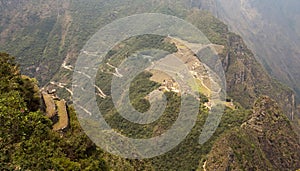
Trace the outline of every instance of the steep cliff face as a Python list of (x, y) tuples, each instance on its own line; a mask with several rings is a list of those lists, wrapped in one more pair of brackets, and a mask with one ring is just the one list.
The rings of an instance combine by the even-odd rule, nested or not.
[(254, 104), (252, 117), (240, 127), (230, 131), (216, 142), (206, 161), (206, 170), (226, 170), (230, 169), (235, 170), (295, 170), (300, 167), (300, 146), (297, 135), (292, 131), (292, 127), (287, 118), (281, 111), (276, 103), (268, 97), (262, 97)]

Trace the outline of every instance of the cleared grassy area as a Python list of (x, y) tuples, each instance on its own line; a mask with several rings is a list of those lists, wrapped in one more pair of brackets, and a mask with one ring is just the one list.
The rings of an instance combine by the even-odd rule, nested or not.
[(204, 96), (210, 97), (211, 95), (211, 90), (209, 89), (204, 85), (203, 85), (202, 81), (198, 79), (196, 79), (192, 80), (196, 82), (194, 83), (191, 81), (189, 81), (190, 85), (194, 91), (196, 91), (201, 92), (199, 93), (206, 95)]
[(157, 82), (161, 84), (165, 81), (163, 80), (172, 80), (172, 77), (166, 73), (162, 71), (154, 70), (156, 69), (152, 69), (148, 71), (152, 73), (152, 77), (149, 79), (152, 81)]
[(65, 100), (59, 100), (61, 101), (56, 101), (57, 109), (59, 120), (56, 124), (53, 125), (53, 130), (56, 131), (62, 130), (68, 127), (69, 120), (67, 111), (66, 107), (66, 103)]
[(51, 96), (51, 95), (43, 93), (42, 95), (44, 102), (46, 106), (46, 116), (49, 118), (51, 118), (55, 116), (56, 114), (56, 108), (55, 103), (52, 97)]

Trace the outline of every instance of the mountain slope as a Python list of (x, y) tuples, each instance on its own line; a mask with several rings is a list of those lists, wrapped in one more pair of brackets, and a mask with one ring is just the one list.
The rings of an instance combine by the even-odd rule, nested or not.
[(280, 102), (285, 112), (291, 119), (294, 113), (294, 98), (293, 93), (271, 79), (254, 59), (253, 55), (240, 38), (228, 32), (227, 28), (223, 23), (219, 22), (212, 16), (206, 16), (189, 9), (194, 6), (200, 7), (206, 9), (216, 8), (217, 4), (211, 1), (179, 1), (176, 3), (170, 3), (166, 0), (159, 3), (155, 1), (147, 1), (147, 4), (136, 0), (109, 2), (105, 1), (91, 0), (87, 2), (82, 0), (72, 1), (65, 0), (61, 5), (53, 1), (46, 1), (32, 0), (27, 2), (15, 0), (9, 2), (5, 1), (1, 1), (1, 9), (0, 14), (6, 17), (1, 17), (0, 40), (0, 50), (4, 50), (17, 57), (21, 65), (22, 71), (28, 75), (37, 77), (41, 85), (49, 85), (50, 80), (54, 87), (58, 88), (60, 93), (64, 91), (63, 87), (70, 92), (70, 82), (72, 75), (70, 65), (74, 65), (76, 58), (84, 44), (92, 34), (107, 23), (119, 18), (136, 13), (151, 12), (160, 12), (175, 15), (186, 19), (199, 27), (213, 43), (223, 45), (229, 47), (220, 55), (226, 72), (228, 87), (228, 91), (231, 96), (245, 107), (249, 107), (260, 94), (268, 95)]
[[(220, 125), (212, 138), (202, 146), (198, 143), (200, 132), (208, 114), (208, 110), (205, 106), (205, 97), (201, 102), (197, 124), (188, 136), (180, 145), (164, 155), (152, 159), (140, 161), (123, 159), (108, 154), (97, 148), (85, 135), (75, 117), (75, 113), (71, 108), (72, 116), (71, 130), (67, 135), (65, 139), (61, 139), (57, 136), (52, 137), (49, 132), (51, 126), (48, 121), (42, 125), (50, 135), (41, 133), (38, 128), (33, 128), (40, 136), (47, 135), (44, 139), (36, 140), (34, 136), (27, 141), (21, 143), (26, 145), (27, 152), (19, 148), (17, 154), (12, 158), (18, 165), (22, 164), (29, 168), (35, 158), (40, 159), (37, 167), (53, 169), (49, 163), (53, 163), (58, 167), (62, 165), (76, 169), (84, 168), (90, 164), (93, 166), (98, 164), (105, 169), (109, 167), (115, 170), (119, 169), (128, 170), (195, 170), (200, 162), (206, 159), (209, 153), (206, 167), (215, 167), (209, 159), (219, 155), (227, 157), (227, 153), (222, 151), (222, 141), (230, 141), (225, 146), (244, 144), (246, 148), (241, 150), (244, 156), (237, 155), (238, 163), (234, 166), (242, 168), (244, 163), (267, 163), (260, 168), (278, 168), (282, 166), (295, 169), (299, 160), (298, 155), (299, 147), (296, 141), (296, 137), (286, 117), (282, 115), (277, 107), (273, 107), (273, 102), (267, 98), (260, 100), (255, 107), (252, 118), (257, 119), (261, 114), (268, 113), (270, 117), (263, 118), (263, 125), (261, 129), (269, 134), (260, 142), (261, 133), (255, 129), (258, 122), (248, 119), (249, 110), (256, 99), (262, 95), (268, 95), (275, 99), (280, 107), (288, 117), (292, 117), (294, 105), (293, 92), (288, 88), (273, 80), (256, 60), (241, 38), (241, 37), (229, 31), (226, 25), (208, 13), (197, 10), (188, 10), (191, 6), (185, 1), (178, 1), (171, 3), (164, 1), (135, 1), (109, 1), (89, 0), (63, 1), (65, 5), (61, 6), (56, 10), (50, 9), (51, 4), (56, 7), (54, 2), (32, 0), (28, 2), (14, 0), (10, 2), (0, 1), (5, 8), (12, 10), (1, 11), (1, 15), (10, 15), (4, 18), (13, 22), (5, 23), (3, 17), (1, 21), (2, 44), (1, 48), (17, 55), (20, 61), (26, 61), (23, 70), (39, 77), (40, 84), (58, 88), (58, 92), (68, 98), (71, 92), (70, 87), (73, 67), (80, 50), (85, 43), (98, 29), (114, 20), (134, 13), (151, 12), (160, 12), (176, 15), (191, 22), (201, 30), (216, 47), (223, 47), (218, 50), (227, 78), (227, 88), (229, 101), (233, 100), (233, 105), (226, 109)], [(173, 92), (167, 92), (166, 96), (172, 101), (168, 104), (167, 113), (161, 119), (162, 125), (139, 125), (130, 123), (119, 115), (112, 108), (111, 98), (109, 97), (110, 89), (109, 80), (114, 73), (107, 73), (98, 80), (99, 87), (103, 90), (98, 99), (101, 104), (99, 108), (108, 112), (107, 117), (113, 127), (128, 136), (147, 137), (160, 134), (169, 128), (176, 118), (179, 108), (180, 96)], [(132, 84), (134, 89), (132, 100), (135, 107), (145, 111), (149, 107), (145, 95), (153, 88), (157, 88), (158, 84), (150, 80), (151, 73), (144, 73)], [(159, 43), (145, 44), (151, 47), (162, 43), (169, 51), (174, 52), (174, 44), (170, 46), (159, 39)], [(13, 30), (14, 27), (18, 28), (15, 33), (7, 34), (2, 30)], [(16, 27), (23, 16), (25, 21), (23, 26)], [(283, 165), (269, 161), (276, 160), (281, 157)], [(26, 21), (33, 13), (38, 17), (33, 20)], [(253, 146), (263, 146), (252, 150), (248, 142), (253, 142)], [(281, 139), (284, 144), (289, 144), (285, 149), (281, 149)], [(274, 147), (267, 144), (270, 140), (275, 142)], [(19, 9), (23, 13), (17, 16), (18, 12), (14, 8)], [(49, 150), (45, 143), (53, 144)], [(31, 148), (32, 142), (40, 142)], [(49, 153), (42, 153), (43, 149), (48, 149)], [(31, 6), (34, 1), (39, 8)], [(25, 160), (28, 154), (32, 154), (29, 159)], [(259, 160), (251, 155), (258, 155)], [(6, 162), (11, 160), (4, 157)], [(115, 69), (110, 66), (109, 71)], [(270, 106), (263, 106), (270, 102)], [(243, 122), (247, 123), (240, 128)], [(230, 137), (234, 138), (231, 144)], [(23, 8), (29, 8), (27, 12)], [(237, 138), (236, 134), (242, 134)], [(65, 156), (62, 160), (59, 156)], [(77, 163), (83, 163), (80, 167)], [(229, 132), (233, 129), (238, 131)], [(269, 154), (270, 150), (275, 152)], [(44, 119), (39, 115), (40, 120)], [(3, 112), (3, 117), (7, 114)], [(222, 140), (220, 143), (219, 136)]]
[(245, 107), (251, 107), (255, 100), (261, 95), (267, 95), (276, 100), (285, 113), (292, 119), (295, 112), (295, 106), (294, 93), (288, 88), (270, 77), (264, 69), (261, 64), (258, 63), (250, 49), (246, 45), (241, 37), (229, 31), (226, 25), (213, 17), (212, 15), (205, 13), (200, 13), (196, 10), (190, 14), (187, 18), (190, 22), (196, 25), (206, 35), (207, 35), (211, 42), (225, 46), (224, 51), (219, 55), (221, 59), (226, 76), (228, 95)]
[(284, 1), (278, 0), (271, 1), (267, 0), (233, 0), (229, 2), (220, 0), (200, 0), (193, 4), (197, 8), (209, 10), (219, 19), (226, 23), (232, 31), (240, 34), (259, 60), (270, 74), (291, 87), (300, 97), (300, 79), (299, 74), (300, 60), (299, 56), (300, 52), (299, 48), (300, 40), (300, 24), (298, 19), (300, 15), (299, 10), (296, 9), (300, 5), (299, 1), (295, 0)]
[(242, 126), (229, 131), (223, 136), (217, 140), (212, 149), (205, 164), (205, 169), (208, 170), (295, 170), (300, 168), (300, 150), (299, 152), (300, 145), (296, 134), (290, 131), (292, 127), (288, 120), (280, 110), (274, 101), (267, 97), (262, 97), (254, 104), (253, 112), (250, 119), (241, 125)]
[(56, 1), (45, 1), (33, 0), (29, 2), (15, 0), (13, 1), (4, 1), (0, 1), (1, 7), (0, 13), (1, 17), (1, 25), (0, 32), (1, 42), (0, 40), (1, 49), (6, 51), (17, 57), (18, 62), (20, 62), (22, 71), (28, 75), (36, 77), (39, 81), (42, 84), (57, 72), (63, 60), (67, 54), (66, 47), (67, 43), (66, 36), (71, 23), (69, 15), (67, 11), (65, 11), (69, 6), (68, 1), (65, 1), (61, 4)]

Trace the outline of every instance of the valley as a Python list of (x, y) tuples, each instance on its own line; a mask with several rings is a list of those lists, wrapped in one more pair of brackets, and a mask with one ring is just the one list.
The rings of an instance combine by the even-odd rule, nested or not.
[[(217, 0), (180, 0), (175, 2), (151, 0), (147, 1), (135, 0), (68, 0), (56, 1), (44, 0), (12, 1), (0, 0), (0, 50), (8, 53), (0, 53), (0, 170), (163, 170), (286, 170), (300, 170), (300, 132), (298, 94), (299, 96), (298, 70), (299, 66), (298, 27), (296, 6), (299, 4), (294, 0), (287, 3), (280, 1), (234, 0), (230, 2)], [(187, 21), (200, 30), (209, 41), (205, 44), (201, 44), (171, 36), (151, 35), (138, 35), (122, 41), (117, 44), (108, 52), (99, 66), (91, 68), (87, 67), (80, 71), (75, 68), (78, 55), (97, 56), (97, 53), (82, 50), (86, 43), (100, 28), (118, 19), (139, 13), (161, 13), (175, 16)], [(179, 144), (162, 155), (143, 159), (129, 159), (111, 154), (92, 140), (101, 135), (97, 129), (102, 117), (111, 128), (106, 135), (113, 135), (113, 130), (124, 137), (136, 139), (148, 139), (165, 135), (180, 117), (185, 125), (193, 127)], [(158, 107), (164, 107), (163, 111), (156, 120), (148, 124), (138, 124), (123, 117), (115, 105), (113, 84), (116, 78), (122, 80), (128, 76), (125, 71), (144, 63), (149, 65), (132, 79), (127, 90), (130, 105), (137, 111), (143, 114), (152, 109), (152, 104), (165, 98), (166, 103), (158, 103)], [(95, 95), (96, 103), (101, 116), (94, 113), (95, 109), (76, 105), (74, 99), (75, 90)], [(182, 109), (190, 106), (182, 106), (181, 100), (190, 100), (199, 104), (195, 118), (195, 125), (191, 125), (190, 118), (182, 118), (180, 114)], [(73, 73), (80, 74), (87, 81), (93, 80), (89, 73), (97, 70), (96, 81), (91, 84), (92, 92), (80, 82), (74, 82)], [(199, 140), (203, 131), (214, 133), (203, 143)], [(156, 49), (169, 54), (162, 57), (148, 50)], [(110, 144), (118, 143), (118, 139), (112, 136), (106, 139)], [(89, 124), (93, 129), (87, 131), (82, 128)], [(124, 148), (133, 148), (131, 144), (123, 143)], [(214, 116), (221, 112), (222, 116), (219, 121)], [(127, 67), (123, 62), (127, 60), (131, 61)], [(85, 99), (88, 105), (93, 98)], [(121, 109), (127, 110), (126, 106), (121, 104)], [(171, 140), (161, 146), (172, 144)], [(157, 116), (148, 115), (150, 119)], [(218, 122), (216, 129), (212, 126)], [(121, 94), (121, 100), (126, 97)], [(288, 29), (285, 25), (292, 25)], [(94, 136), (87, 136), (92, 132)], [(204, 128), (205, 124), (211, 127)], [(136, 156), (142, 155), (137, 152)]]

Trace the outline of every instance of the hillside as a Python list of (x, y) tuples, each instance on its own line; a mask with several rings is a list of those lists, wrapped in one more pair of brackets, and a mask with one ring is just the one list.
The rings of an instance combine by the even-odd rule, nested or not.
[[(201, 146), (198, 142), (198, 137), (209, 111), (205, 105), (207, 101), (204, 97), (200, 102), (199, 114), (195, 126), (183, 142), (178, 146), (164, 155), (149, 159), (141, 160), (127, 160), (107, 153), (98, 148), (85, 134), (79, 124), (73, 108), (69, 106), (68, 111), (70, 118), (69, 128), (60, 133), (50, 129), (55, 127), (45, 114), (35, 108), (30, 108), (24, 99), (35, 99), (37, 91), (30, 88), (36, 84), (31, 82), (25, 86), (17, 80), (22, 78), (12, 58), (6, 54), (1, 54), (1, 66), (2, 80), (0, 88), (0, 114), (1, 120), (0, 139), (0, 169), (10, 169), (14, 168), (18, 170), (28, 169), (33, 170), (47, 169), (56, 170), (66, 169), (71, 170), (170, 170), (187, 170), (204, 169), (208, 170), (218, 168), (218, 170), (226, 167), (244, 169), (255, 167), (265, 168), (271, 170), (275, 170), (283, 168), (297, 168), (300, 155), (298, 153), (300, 145), (288, 119), (280, 110), (276, 103), (267, 97), (260, 98), (255, 104), (252, 112), (241, 107), (234, 109), (227, 107), (220, 124), (212, 138), (206, 143)], [(165, 95), (168, 99), (166, 111), (157, 122), (144, 126), (130, 123), (119, 116), (113, 108), (107, 106), (111, 98), (98, 98), (100, 110), (102, 108), (107, 120), (115, 130), (119, 130), (122, 134), (139, 138), (145, 138), (158, 135), (167, 130), (176, 119), (180, 100), (178, 92), (166, 91)], [(150, 92), (158, 87), (158, 83), (151, 81), (153, 74), (145, 72), (140, 74), (131, 84), (131, 92), (133, 104), (137, 109), (142, 111), (148, 107), (143, 99)], [(231, 156), (228, 164), (219, 164), (227, 160), (227, 156)], [(99, 85), (104, 91), (109, 96), (105, 88)], [(36, 100), (33, 106), (39, 105)], [(223, 150), (229, 148), (229, 153)], [(8, 85), (16, 85), (14, 87)], [(231, 141), (226, 143), (223, 141)]]
[(258, 61), (264, 66), (268, 73), (289, 86), (300, 96), (299, 68), (300, 64), (299, 56), (300, 52), (299, 50), (300, 36), (299, 18), (300, 14), (297, 8), (300, 4), (298, 0), (291, 0), (287, 1), (275, 0), (271, 1), (267, 0), (233, 0), (229, 2), (220, 0), (200, 0), (193, 3), (193, 6), (201, 9), (205, 9), (212, 12), (214, 16), (226, 23), (229, 26), (230, 30), (241, 35), (249, 47), (254, 53)]
[[(291, 117), (293, 115), (295, 106), (293, 93), (271, 79), (266, 73), (259, 63), (255, 60), (253, 55), (241, 39), (228, 31), (227, 26), (217, 20), (213, 17), (207, 14), (196, 12), (192, 10), (185, 10), (198, 3), (190, 4), (184, 1), (172, 4), (163, 1), (159, 4), (152, 1), (148, 2), (149, 7), (145, 8), (148, 5), (137, 1), (124, 1), (115, 3), (103, 1), (63, 1), (63, 5), (59, 5), (53, 1), (52, 2), (33, 0), (26, 2), (14, 0), (8, 3), (7, 1), (1, 1), (1, 9), (0, 14), (7, 17), (2, 17), (0, 30), (1, 34), (0, 38), (2, 43), (0, 50), (4, 50), (17, 57), (17, 61), (21, 63), (21, 70), (28, 75), (33, 76), (37, 78), (41, 86), (47, 85), (57, 88), (60, 93), (70, 92), (70, 82), (72, 74), (71, 69), (81, 49), (90, 36), (100, 28), (106, 24), (118, 18), (136, 13), (149, 12), (160, 12), (175, 15), (186, 19), (200, 28), (200, 29), (213, 43), (226, 46), (225, 51), (221, 55), (224, 68), (225, 66), (229, 94), (245, 107), (249, 106), (259, 94), (269, 95), (285, 107), (285, 113)], [(197, 4), (204, 8), (214, 6), (213, 3)], [(246, 93), (245, 96), (240, 96), (241, 93)], [(128, 6), (129, 2), (135, 5)], [(19, 21), (23, 21), (21, 26)]]
[[(28, 75), (36, 77), (42, 86), (48, 83), (55, 75), (59, 78), (66, 79), (68, 74), (62, 64), (73, 64), (84, 44), (97, 30), (114, 20), (119, 18), (137, 13), (146, 12), (164, 11), (169, 12), (167, 6), (167, 2), (158, 3), (154, 0), (146, 3), (138, 0), (113, 1), (99, 0), (91, 0), (87, 1), (81, 0), (70, 1), (70, 0), (57, 1), (45, 0), (46, 1), (36, 0), (25, 1), (15, 0), (10, 1), (0, 0), (0, 8), (1, 24), (0, 31), (0, 50), (8, 52), (17, 57), (17, 61), (21, 63), (21, 70)], [(61, 72), (58, 77), (57, 72)], [(175, 2), (174, 6), (178, 6)]]
[(259, 95), (268, 95), (277, 101), (287, 115), (291, 118), (295, 113), (295, 100), (294, 93), (288, 88), (270, 77), (261, 65), (256, 60), (253, 53), (251, 51), (245, 44), (241, 37), (229, 31), (226, 25), (213, 17), (212, 15), (195, 11), (188, 16), (187, 19), (199, 27), (202, 32), (207, 35), (211, 42), (225, 46), (223, 53), (219, 54), (225, 71), (227, 83), (227, 89), (228, 95), (245, 107), (251, 106)]
[[(0, 53), (0, 77), (1, 75), (0, 89), (0, 170), (104, 170), (109, 170), (112, 168), (118, 168), (122, 170), (126, 170), (147, 169), (151, 168), (146, 162), (140, 161), (130, 161), (105, 153), (100, 149), (89, 139), (81, 128), (76, 116), (75, 112), (72, 106), (67, 108), (69, 115), (70, 121), (68, 129), (61, 131), (56, 128), (60, 126), (53, 123), (42, 109), (40, 109), (40, 94), (35, 80), (21, 75), (17, 65), (12, 57), (4, 53)], [(62, 102), (63, 100), (57, 102), (57, 105)], [(62, 110), (59, 106), (57, 110)]]
[(297, 140), (297, 135), (293, 132), (289, 132), (292, 128), (286, 117), (282, 113), (274, 101), (267, 97), (261, 97), (255, 104), (250, 118), (240, 126), (227, 132), (217, 140), (208, 156), (207, 160), (205, 163), (205, 170), (297, 170), (300, 166), (299, 159), (300, 161), (299, 143)]
[[(201, 9), (211, 9), (215, 4), (210, 1), (197, 2), (184, 0), (172, 3), (167, 1), (114, 0), (110, 1), (104, 0), (64, 0), (60, 2), (47, 0), (11, 1), (0, 0), (0, 49), (12, 54), (20, 65), (20, 70), (10, 55), (1, 53), (0, 115), (1, 119), (0, 138), (0, 169), (33, 170), (195, 170), (257, 169), (268, 170), (299, 169), (300, 149), (299, 140), (290, 122), (296, 113), (294, 92), (286, 86), (273, 79), (258, 61), (240, 36), (230, 31), (226, 25), (208, 12), (190, 8), (197, 6)], [(206, 35), (210, 43), (195, 54), (185, 45), (194, 43), (187, 40), (182, 40), (169, 36), (145, 35), (131, 37), (115, 45), (98, 68), (93, 94), (97, 95), (97, 104), (105, 119), (113, 129), (125, 136), (144, 139), (161, 135), (171, 128), (177, 119), (181, 109), (181, 100), (186, 98), (198, 103), (196, 122), (191, 131), (180, 144), (163, 155), (148, 159), (126, 159), (107, 153), (105, 149), (100, 149), (90, 138), (94, 139), (98, 134), (94, 137), (88, 137), (82, 128), (82, 116), (88, 114), (90, 109), (75, 110), (72, 104), (72, 77), (77, 57), (87, 40), (104, 25), (128, 15), (146, 12), (158, 12), (174, 15), (192, 23)], [(190, 91), (199, 93), (201, 97), (184, 96), (186, 92), (178, 89), (178, 84), (167, 75), (149, 67), (134, 78), (128, 91), (131, 104), (137, 111), (146, 112), (151, 108), (150, 102), (157, 91), (168, 100), (165, 111), (156, 121), (149, 124), (141, 124), (133, 123), (121, 116), (114, 106), (112, 95), (114, 91), (111, 86), (113, 78), (122, 78), (125, 74), (119, 68), (124, 60), (144, 49), (158, 49), (178, 56), (192, 72), (197, 86)], [(198, 64), (196, 55), (205, 56), (209, 50), (215, 50), (218, 55), (226, 77), (227, 98), (219, 102), (225, 105), (224, 114), (213, 136), (205, 144), (199, 144), (199, 137), (206, 120), (211, 114), (211, 97), (214, 92), (211, 88), (212, 79), (202, 63)], [(63, 115), (65, 119), (55, 123), (47, 117), (47, 110), (40, 109), (40, 96), (47, 97), (39, 92), (55, 89), (59, 97), (50, 98), (51, 114), (68, 112), (69, 116)], [(85, 121), (95, 127), (99, 124), (96, 116), (91, 116)], [(57, 107), (65, 104), (64, 98), (70, 107)], [(142, 55), (146, 62), (150, 58), (145, 54)], [(68, 128), (64, 127), (69, 119)], [(86, 87), (79, 87), (84, 92)], [(22, 76), (21, 73), (29, 76)]]

